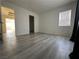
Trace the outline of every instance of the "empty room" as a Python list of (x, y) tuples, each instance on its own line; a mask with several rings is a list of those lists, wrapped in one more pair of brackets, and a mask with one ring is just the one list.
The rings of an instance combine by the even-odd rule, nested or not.
[(0, 0), (0, 59), (79, 59), (79, 46), (78, 48), (79, 42), (79, 0)]

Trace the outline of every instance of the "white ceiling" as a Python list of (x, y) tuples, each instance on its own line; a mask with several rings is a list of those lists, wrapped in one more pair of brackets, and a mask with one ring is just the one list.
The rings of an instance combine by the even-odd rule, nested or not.
[(39, 13), (41, 13), (48, 10), (52, 9), (56, 7), (63, 6), (61, 5), (67, 4), (76, 0), (7, 0), (10, 2), (15, 3), (15, 4), (25, 8), (32, 11)]

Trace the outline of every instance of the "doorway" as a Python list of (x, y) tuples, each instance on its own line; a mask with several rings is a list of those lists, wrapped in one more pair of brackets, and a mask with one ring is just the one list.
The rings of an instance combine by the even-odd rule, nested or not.
[(34, 16), (30, 15), (29, 15), (29, 28), (30, 34), (34, 33)]

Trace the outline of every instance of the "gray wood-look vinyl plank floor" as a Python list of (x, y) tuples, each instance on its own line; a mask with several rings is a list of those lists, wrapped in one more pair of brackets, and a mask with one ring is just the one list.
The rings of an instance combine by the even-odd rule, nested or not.
[(71, 42), (67, 40), (69, 40), (69, 38), (60, 36), (51, 35), (38, 33), (37, 34), (27, 35), (18, 36), (16, 40), (11, 40), (15, 42), (11, 43), (11, 41), (9, 42), (10, 41), (5, 41), (9, 43), (10, 44), (5, 44), (5, 43), (4, 41), (3, 46), (0, 47), (0, 59), (69, 59), (69, 55), (72, 51), (73, 49), (73, 45), (75, 45)]

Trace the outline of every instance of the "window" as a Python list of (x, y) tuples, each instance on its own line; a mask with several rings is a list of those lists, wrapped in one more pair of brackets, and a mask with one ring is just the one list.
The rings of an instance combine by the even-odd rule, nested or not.
[(59, 15), (59, 26), (71, 26), (71, 14), (72, 10), (66, 10), (68, 11), (60, 12)]

